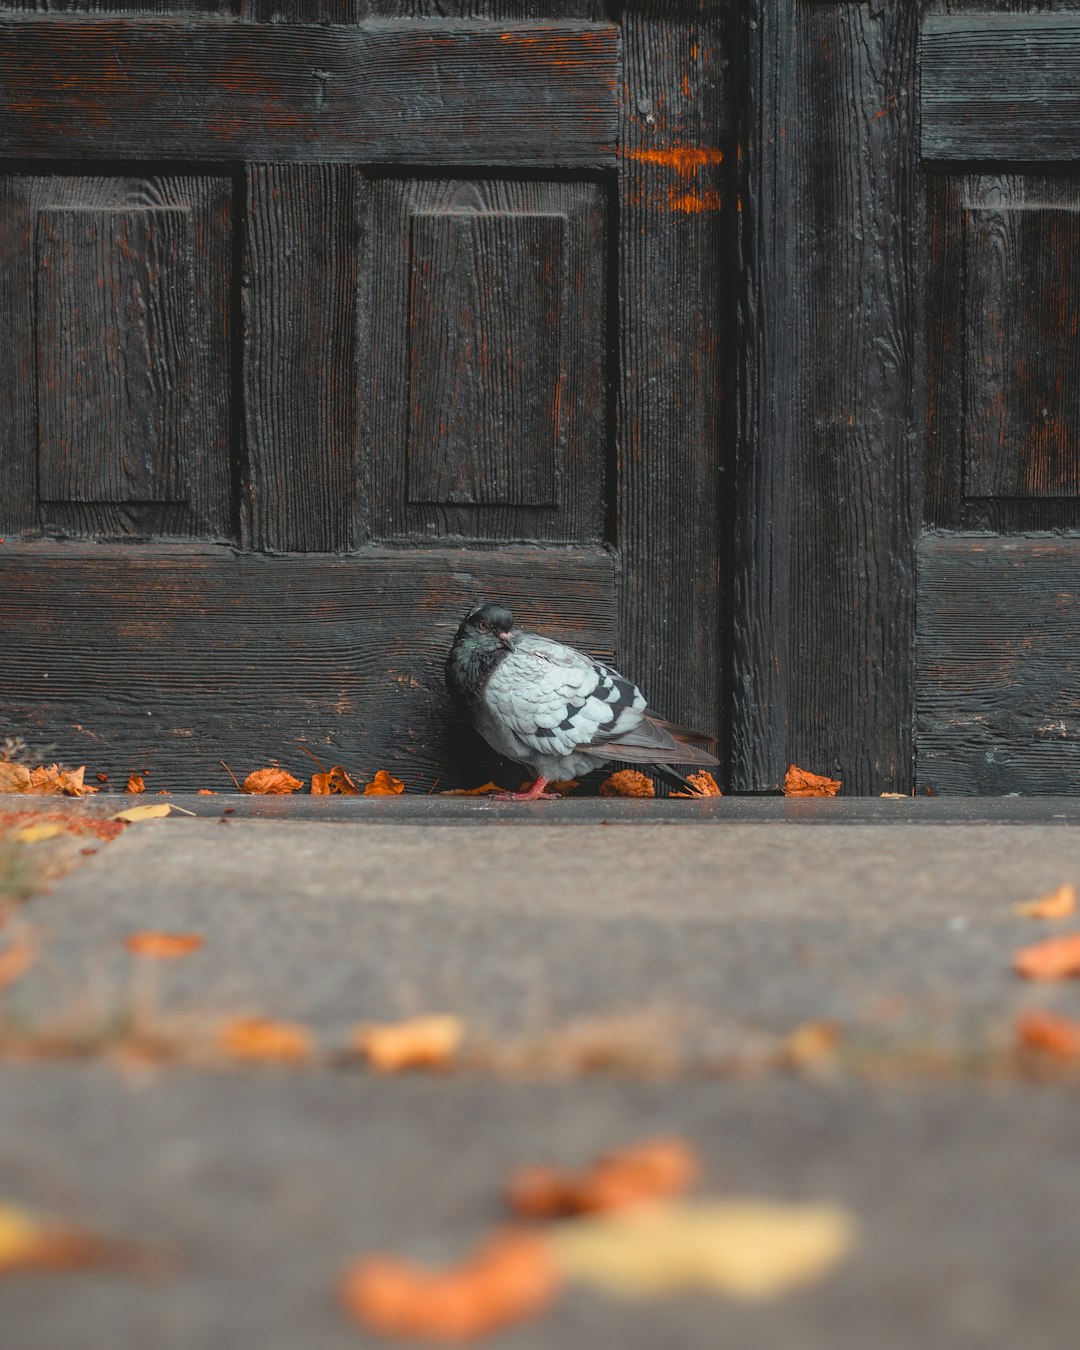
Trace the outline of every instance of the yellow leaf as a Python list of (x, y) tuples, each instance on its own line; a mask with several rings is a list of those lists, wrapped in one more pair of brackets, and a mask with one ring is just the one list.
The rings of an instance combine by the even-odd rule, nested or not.
[(149, 819), (166, 818), (174, 808), (168, 803), (160, 803), (158, 804), (146, 804), (124, 810), (114, 815), (111, 819), (130, 823)]
[(1046, 919), (1064, 918), (1072, 915), (1076, 909), (1077, 896), (1075, 884), (1066, 883), (1055, 890), (1037, 899), (1017, 904), (1013, 908), (1014, 914), (1023, 917)]
[(56, 823), (46, 823), (42, 824), (28, 825), (15, 832), (14, 839), (19, 842), (29, 843), (47, 840), (63, 833), (61, 826)]
[(785, 1204), (764, 1200), (747, 1199), (703, 1204), (670, 1205), (582, 1219), (558, 1226), (551, 1237), (556, 1263), (566, 1276), (609, 1292), (632, 1297), (655, 1297), (691, 1289), (705, 1289), (747, 1300), (765, 1299), (824, 1277), (852, 1249), (857, 1231), (855, 1219), (846, 1209), (830, 1204)]

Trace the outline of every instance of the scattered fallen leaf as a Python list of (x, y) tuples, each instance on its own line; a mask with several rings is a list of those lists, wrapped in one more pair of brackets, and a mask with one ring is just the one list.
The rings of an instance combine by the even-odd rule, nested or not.
[(1055, 890), (1037, 899), (1017, 904), (1012, 909), (1017, 916), (1045, 919), (1067, 918), (1075, 912), (1077, 899), (1076, 888), (1073, 883), (1066, 883)]
[(824, 1277), (853, 1247), (857, 1223), (849, 1212), (835, 1205), (790, 1204), (750, 1199), (645, 1208), (614, 1216), (598, 1216), (560, 1225), (550, 1236), (556, 1264), (565, 1276), (613, 1293), (641, 1297), (655, 1297), (690, 1289), (708, 1289), (747, 1301), (768, 1298)]
[(127, 1266), (146, 1269), (158, 1263), (148, 1250), (38, 1216), (16, 1205), (0, 1202), (0, 1276), (35, 1270), (66, 1270), (100, 1266)]
[(1013, 954), (1013, 969), (1022, 977), (1033, 980), (1057, 980), (1080, 975), (1080, 932), (1044, 940), (1038, 943), (1020, 948)]
[(26, 793), (29, 789), (31, 779), (30, 770), (24, 765), (19, 763), (0, 761), (0, 792)]
[(108, 776), (105, 774), (100, 772), (96, 774), (97, 782), (104, 783), (108, 782)]
[(580, 1174), (543, 1166), (531, 1166), (520, 1169), (511, 1179), (507, 1193), (508, 1204), (515, 1213), (531, 1219), (543, 1219), (627, 1209), (644, 1203), (651, 1203), (684, 1193), (698, 1172), (698, 1160), (691, 1146), (677, 1137), (644, 1140), (606, 1155)]
[(136, 794), (145, 792), (145, 781), (143, 777), (132, 773), (127, 780), (126, 791), (129, 793)]
[(784, 795), (790, 797), (831, 797), (836, 795), (842, 786), (842, 782), (804, 770), (793, 764), (788, 767), (783, 789)]
[(352, 1263), (344, 1273), (339, 1288), (342, 1303), (351, 1316), (366, 1327), (385, 1336), (422, 1337), (443, 1341), (462, 1341), (486, 1335), (541, 1314), (557, 1292), (558, 1278), (547, 1241), (537, 1233), (509, 1230), (492, 1237), (463, 1264), (440, 1272), (420, 1267), (395, 1256), (367, 1256)]
[(643, 773), (636, 770), (622, 770), (611, 775), (600, 784), (598, 794), (604, 797), (655, 797), (655, 788), (652, 780)]
[(681, 798), (688, 798), (696, 796), (719, 797), (723, 795), (713, 776), (708, 772), (704, 770), (687, 775), (687, 781), (698, 791), (694, 793), (674, 792), (670, 796)]
[(879, 796), (884, 799), (907, 799), (910, 794), (897, 792), (883, 792)]
[(355, 1039), (357, 1048), (377, 1071), (387, 1073), (419, 1068), (442, 1068), (452, 1063), (464, 1037), (464, 1025), (460, 1018), (450, 1015), (427, 1015), (396, 1023), (370, 1024), (356, 1028)]
[(23, 941), (15, 941), (0, 953), (0, 989), (4, 989), (18, 980), (33, 966), (36, 960), (36, 950), (30, 943)]
[(836, 1024), (826, 1021), (810, 1021), (797, 1026), (786, 1038), (781, 1048), (780, 1061), (788, 1067), (799, 1070), (825, 1065), (832, 1061), (841, 1038), (840, 1028)]
[[(46, 825), (53, 825), (60, 833), (81, 836), (89, 834), (105, 840), (110, 840), (119, 836), (125, 827), (123, 823), (97, 818), (85, 818), (58, 812), (41, 812), (33, 810), (0, 812), (0, 830), (11, 829), (17, 832), (16, 837), (25, 829), (36, 830)], [(36, 835), (31, 838), (44, 838)]]
[(404, 782), (393, 777), (385, 770), (379, 770), (371, 783), (366, 784), (363, 790), (363, 795), (398, 795), (404, 792), (405, 786)]
[(250, 773), (245, 779), (241, 788), (242, 792), (255, 795), (285, 795), (293, 793), (303, 786), (302, 781), (294, 777), (286, 771), (279, 768), (266, 768)]
[(32, 824), (25, 826), (16, 832), (13, 837), (16, 841), (26, 843), (40, 842), (56, 837), (64, 832), (60, 824), (56, 822), (45, 822)]
[(214, 790), (206, 789), (197, 789), (197, 795), (216, 795)]
[(265, 1017), (239, 1017), (226, 1022), (220, 1030), (220, 1043), (226, 1054), (237, 1059), (299, 1063), (308, 1060), (313, 1052), (312, 1036), (309, 1028), (301, 1024), (279, 1021)]
[(1031, 1009), (1022, 1012), (1017, 1016), (1016, 1027), (1017, 1042), (1022, 1046), (1038, 1050), (1063, 1059), (1075, 1059), (1080, 1057), (1080, 1022), (1046, 1010)]
[(161, 959), (172, 959), (184, 957), (200, 949), (206, 941), (202, 935), (195, 933), (170, 933), (146, 930), (130, 934), (124, 940), (124, 946), (132, 953), (140, 956)]
[(166, 818), (174, 809), (172, 805), (168, 803), (147, 804), (129, 808), (115, 814), (111, 819), (115, 821), (120, 821), (131, 823), (149, 819)]
[(311, 795), (360, 795), (361, 791), (342, 765), (332, 767), (329, 771), (312, 775), (311, 783)]
[(503, 793), (507, 790), (498, 786), (492, 780), (485, 784), (475, 788), (465, 789), (461, 788), (445, 790), (438, 795), (481, 796), (493, 793)]

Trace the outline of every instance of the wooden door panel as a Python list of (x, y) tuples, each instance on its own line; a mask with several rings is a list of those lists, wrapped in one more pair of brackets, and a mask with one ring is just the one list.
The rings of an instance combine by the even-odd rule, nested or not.
[(606, 658), (613, 656), (616, 638), (613, 558), (602, 550), (400, 551), (349, 558), (270, 558), (188, 548), (70, 547), (46, 557), (35, 545), (6, 545), (0, 594), (0, 633), (4, 634), (4, 710), (11, 726), (32, 741), (60, 742), (68, 762), (86, 763), (121, 786), (129, 773), (149, 769), (148, 788), (230, 790), (218, 760), (224, 757), (238, 775), (278, 760), (300, 778), (314, 768), (301, 743), (327, 764), (343, 762), (366, 774), (385, 767), (417, 790), (440, 778), (447, 787), (479, 773), (506, 773), (449, 711), (442, 683), (445, 656), (461, 616), (478, 595), (499, 596), (522, 620)]
[(924, 532), (918, 546), (917, 782), (936, 793), (1075, 792), (1080, 784), (1080, 666), (1077, 659), (1077, 587), (1080, 580), (1080, 128), (1074, 91), (1080, 70), (1080, 14), (997, 13), (928, 16), (921, 28), (921, 149), (929, 170), (929, 349)]
[(246, 472), (241, 503), (245, 545), (270, 551), (333, 552), (356, 548), (365, 537), (360, 518), (358, 388), (365, 374), (358, 367), (358, 296), (367, 211), (365, 182), (356, 167), (331, 164), (248, 165), (246, 175), (243, 303)]
[(919, 779), (938, 793), (986, 794), (1058, 792), (1073, 794), (1080, 788), (1080, 540), (1047, 538), (1030, 539), (957, 536), (925, 537), (920, 549), (919, 636)]
[(373, 184), (370, 219), (372, 237), (369, 348), (362, 367), (369, 372), (371, 529), (374, 538), (454, 536), (476, 539), (599, 540), (603, 539), (607, 436), (604, 382), (606, 245), (604, 194), (598, 184), (499, 180), (381, 179)]
[(615, 93), (619, 45), (617, 27), (580, 21), (540, 24), (389, 22), (337, 26), (250, 23), (233, 19), (52, 17), (0, 18), (0, 85), (5, 91), (4, 117), (0, 121), (0, 153), (10, 156), (152, 157), (209, 160), (382, 162), (593, 166), (613, 161), (617, 123)]
[(0, 208), (7, 228), (0, 258), (0, 296), (11, 346), (13, 375), (0, 403), (0, 439), (5, 447), (0, 470), (2, 528), (109, 538), (148, 534), (223, 537), (231, 532), (231, 472), (229, 463), (232, 181), (223, 175), (127, 176), (7, 174), (0, 177)]

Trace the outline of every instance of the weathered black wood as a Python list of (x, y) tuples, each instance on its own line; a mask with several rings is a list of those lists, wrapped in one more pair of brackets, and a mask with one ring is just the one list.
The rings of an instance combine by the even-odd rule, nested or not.
[(368, 18), (487, 19), (502, 22), (549, 18), (559, 19), (574, 18), (602, 19), (608, 16), (605, 0), (238, 0), (242, 17), (272, 21), (325, 22), (357, 22)]
[(415, 213), (410, 239), (408, 490), (409, 504), (558, 506), (557, 472), (561, 446), (562, 299), (567, 283), (565, 215), (455, 211)]
[(387, 178), (374, 182), (370, 210), (371, 254), (364, 266), (368, 345), (359, 362), (370, 403), (369, 490), (374, 538), (459, 536), (467, 539), (597, 541), (604, 539), (605, 441), (605, 201), (601, 187), (594, 183)]
[(191, 534), (222, 538), (232, 532), (231, 475), (228, 454), (230, 375), (232, 182), (227, 176), (115, 177), (23, 174), (0, 176), (0, 308), (6, 329), (7, 371), (0, 388), (0, 529), (112, 537)]
[(752, 11), (763, 30), (748, 77), (757, 90), (747, 182), (751, 238), (762, 242), (746, 301), (746, 320), (760, 361), (745, 417), (738, 575), (734, 635), (736, 654), (736, 787), (757, 790), (778, 787), (789, 762), (840, 778), (848, 792), (906, 791), (912, 780), (911, 733), (916, 451), (919, 443), (921, 320), (917, 249), (920, 194), (913, 131), (917, 7), (768, 2)]
[(919, 696), (918, 751), (919, 785), (938, 793), (1077, 793), (1080, 784), (1080, 536), (1033, 539), (995, 539), (984, 536), (927, 536), (919, 548), (918, 692)]
[(620, 598), (620, 658), (668, 715), (712, 734), (722, 734), (721, 558), (725, 547), (721, 518), (721, 469), (731, 417), (735, 352), (730, 272), (717, 261), (733, 253), (735, 206), (732, 190), (735, 146), (725, 7), (699, 7), (692, 23), (660, 0), (643, 0), (624, 11), (624, 81), (621, 104), (619, 254), (620, 339), (617, 418), (618, 481), (615, 523), (622, 570)]
[(0, 727), (55, 744), (59, 758), (122, 783), (130, 771), (150, 770), (149, 788), (229, 788), (218, 760), (224, 758), (239, 775), (277, 759), (301, 778), (313, 770), (301, 742), (327, 764), (342, 762), (360, 776), (384, 767), (421, 792), (441, 776), (441, 786), (474, 785), (495, 767), (474, 736), (455, 721), (443, 687), (443, 662), (458, 623), (469, 605), (483, 598), (506, 601), (520, 621), (610, 659), (615, 641), (614, 571), (611, 556), (599, 550), (410, 551), (337, 558), (273, 559), (208, 550), (6, 546), (0, 552)]
[(1074, 252), (1080, 195), (1070, 177), (1054, 175), (948, 175), (934, 175), (930, 181), (930, 377), (927, 408), (927, 459), (924, 514), (929, 527), (1008, 532), (1080, 528), (1080, 471), (1071, 427), (1080, 427), (1075, 370), (1078, 356), (1074, 311), (1080, 298), (1080, 277)]
[(582, 21), (539, 24), (371, 22), (353, 26), (271, 24), (215, 19), (117, 19), (45, 17), (0, 19), (0, 83), (6, 103), (0, 125), (0, 154), (30, 157), (167, 157), (202, 160), (432, 162), (583, 166), (607, 164), (615, 154), (618, 29)]
[(275, 551), (328, 551), (349, 549), (359, 542), (356, 339), (358, 271), (365, 188), (356, 170), (342, 165), (252, 165), (247, 172), (246, 246), (244, 276), (244, 400), (246, 443), (245, 541), (253, 548)]
[(920, 48), (922, 154), (927, 160), (992, 160), (1074, 163), (1080, 141), (1080, 103), (1075, 94), (1080, 75), (1080, 15), (1025, 13), (929, 16), (922, 25)]

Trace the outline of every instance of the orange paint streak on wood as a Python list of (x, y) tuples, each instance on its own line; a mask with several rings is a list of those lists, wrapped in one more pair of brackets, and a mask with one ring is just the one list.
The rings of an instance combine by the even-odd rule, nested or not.
[(725, 158), (723, 152), (717, 148), (705, 147), (682, 146), (663, 149), (655, 148), (637, 149), (629, 151), (629, 157), (645, 162), (673, 169), (681, 176), (688, 177), (704, 168), (721, 164)]
[(671, 210), (689, 214), (697, 214), (712, 211), (722, 210), (722, 198), (720, 192), (710, 189), (703, 192), (689, 191), (681, 193), (672, 188), (669, 198), (669, 206)]

